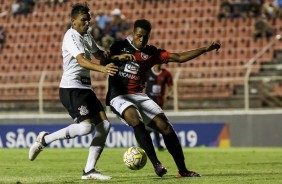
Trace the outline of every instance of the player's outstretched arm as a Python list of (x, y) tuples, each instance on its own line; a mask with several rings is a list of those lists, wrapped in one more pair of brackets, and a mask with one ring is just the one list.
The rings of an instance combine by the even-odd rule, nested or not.
[(86, 68), (90, 70), (97, 71), (107, 74), (111, 76), (116, 75), (114, 74), (118, 71), (118, 67), (116, 66), (112, 63), (110, 63), (105, 66), (101, 65), (91, 62), (88, 60), (84, 58), (83, 54), (79, 54), (76, 58), (80, 66)]
[(188, 61), (197, 57), (207, 52), (209, 52), (215, 50), (217, 50), (216, 51), (220, 49), (221, 45), (218, 43), (212, 42), (210, 45), (196, 49), (183, 52), (179, 53), (171, 53), (169, 57), (169, 62), (173, 62), (182, 63)]

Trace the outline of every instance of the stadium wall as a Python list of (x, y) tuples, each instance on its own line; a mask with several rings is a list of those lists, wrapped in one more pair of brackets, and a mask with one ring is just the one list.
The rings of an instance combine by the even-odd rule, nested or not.
[[(198, 125), (196, 128), (201, 125), (207, 130), (199, 132), (202, 134), (208, 134), (213, 131), (213, 126), (208, 126), (210, 125), (222, 123), (226, 124), (228, 129), (228, 137), (230, 141), (230, 146), (235, 147), (275, 147), (282, 146), (282, 110), (251, 110), (247, 111), (241, 110), (230, 110), (226, 111), (200, 111), (178, 112), (166, 112), (171, 122), (175, 124), (179, 128), (185, 128), (185, 126), (181, 126), (181, 124), (194, 125)], [(18, 125), (19, 127), (22, 125), (51, 125), (55, 124), (60, 125), (64, 125), (67, 123), (72, 123), (72, 120), (65, 114), (0, 114), (0, 125)], [(120, 121), (112, 114), (108, 112), (108, 116), (113, 125), (119, 125)]]

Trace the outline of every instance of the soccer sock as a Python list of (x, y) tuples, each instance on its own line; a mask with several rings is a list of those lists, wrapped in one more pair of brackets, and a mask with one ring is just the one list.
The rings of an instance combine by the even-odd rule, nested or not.
[(84, 170), (86, 173), (95, 168), (95, 166), (103, 150), (104, 146), (90, 146), (89, 151), (87, 162)]
[(154, 131), (154, 133), (156, 141), (156, 145), (159, 149), (160, 145), (160, 136), (158, 131)]
[(110, 129), (110, 124), (108, 120), (104, 120), (104, 121), (95, 126), (95, 134), (92, 141), (89, 149), (89, 153), (86, 165), (84, 171), (87, 172), (88, 172), (94, 168), (95, 168), (97, 162), (104, 148), (105, 143), (108, 133)]
[(183, 151), (180, 143), (176, 134), (174, 130), (172, 130), (170, 134), (166, 135), (163, 134), (164, 141), (166, 146), (168, 150), (172, 156), (177, 166), (179, 171), (183, 171), (183, 172), (187, 171), (186, 165), (185, 164)]
[(92, 132), (92, 126), (94, 126), (90, 123), (84, 123), (82, 122), (78, 124), (72, 124), (65, 128), (59, 130), (53, 133), (49, 134), (45, 136), (44, 137), (45, 143), (48, 144), (56, 140), (63, 139), (69, 139), (74, 138), (78, 136), (90, 134), (88, 133)]
[(157, 157), (154, 148), (150, 135), (145, 128), (144, 124), (142, 123), (139, 124), (133, 127), (134, 131), (135, 137), (141, 148), (143, 148), (153, 165), (155, 165), (160, 162)]

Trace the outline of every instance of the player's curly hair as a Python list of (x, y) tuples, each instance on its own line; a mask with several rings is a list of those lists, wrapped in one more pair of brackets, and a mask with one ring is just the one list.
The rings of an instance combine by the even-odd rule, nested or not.
[(90, 12), (90, 10), (87, 3), (86, 2), (84, 3), (77, 3), (72, 6), (71, 14), (71, 18), (75, 18), (79, 15), (82, 14), (86, 14)]
[(141, 28), (149, 32), (151, 31), (152, 27), (151, 23), (147, 20), (145, 19), (138, 19), (140, 20), (136, 20), (134, 24), (134, 30), (139, 27), (140, 28)]

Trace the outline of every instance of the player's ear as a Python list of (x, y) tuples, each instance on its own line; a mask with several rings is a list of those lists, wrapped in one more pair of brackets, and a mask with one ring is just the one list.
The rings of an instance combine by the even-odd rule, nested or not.
[(71, 18), (71, 22), (73, 26), (75, 19)]

